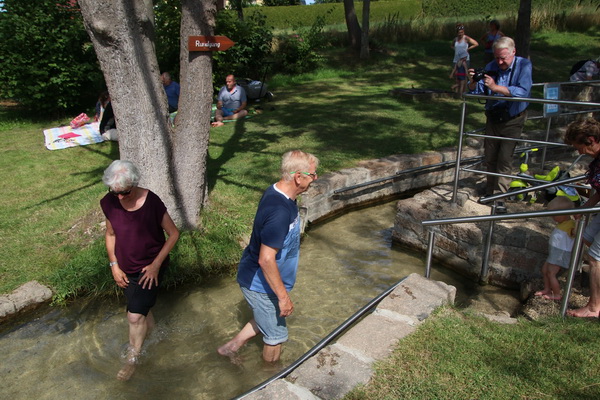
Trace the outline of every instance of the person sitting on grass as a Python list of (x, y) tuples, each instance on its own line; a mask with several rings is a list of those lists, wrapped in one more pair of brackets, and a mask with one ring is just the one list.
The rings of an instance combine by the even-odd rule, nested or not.
[(235, 120), (241, 118), (243, 118), (248, 115), (248, 111), (245, 109), (247, 105), (247, 97), (245, 91), (241, 86), (237, 85), (234, 75), (228, 75), (226, 78), (226, 85), (220, 89), (217, 99), (217, 109), (215, 113), (215, 121), (211, 124), (213, 127), (224, 126), (223, 120)]
[[(561, 289), (557, 276), (560, 270), (569, 268), (574, 239), (575, 222), (570, 215), (551, 216), (557, 224), (549, 238), (549, 252), (548, 257), (542, 267), (542, 271), (544, 284), (544, 289), (533, 294), (536, 296), (541, 296), (545, 299), (550, 300), (561, 300)], [(550, 211), (554, 210), (573, 209), (575, 205), (571, 200), (563, 196), (557, 196), (548, 205), (547, 209)]]

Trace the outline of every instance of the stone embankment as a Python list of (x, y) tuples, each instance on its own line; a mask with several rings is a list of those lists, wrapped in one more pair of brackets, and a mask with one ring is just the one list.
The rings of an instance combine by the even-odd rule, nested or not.
[(49, 301), (52, 297), (52, 291), (47, 287), (35, 281), (30, 281), (16, 289), (10, 294), (0, 296), (0, 321), (17, 313), (26, 311), (35, 308), (44, 303)]
[(242, 398), (254, 400), (300, 400), (339, 399), (359, 384), (364, 384), (369, 381), (373, 372), (373, 365), (375, 361), (383, 359), (390, 354), (399, 340), (412, 333), (437, 307), (448, 304), (453, 304), (457, 289), (442, 282), (429, 280), (417, 274), (411, 274), (386, 297), (378, 305), (373, 311), (347, 331), (336, 341), (322, 349), (315, 355), (303, 363), (286, 377), (272, 382), (264, 388), (249, 394)]

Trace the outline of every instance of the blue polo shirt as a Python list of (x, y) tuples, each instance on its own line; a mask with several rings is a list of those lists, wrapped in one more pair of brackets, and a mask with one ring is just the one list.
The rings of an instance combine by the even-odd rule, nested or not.
[(300, 219), (296, 202), (288, 197), (273, 185), (265, 191), (259, 203), (249, 244), (244, 251), (238, 267), (237, 281), (240, 285), (253, 291), (272, 294), (274, 293), (266, 280), (258, 262), (261, 244), (277, 249), (276, 260), (282, 281), (287, 291), (291, 290), (295, 284), (299, 258), (300, 240)]
[[(532, 63), (527, 59), (520, 57), (515, 57), (510, 67), (506, 70), (501, 70), (495, 60), (486, 65), (485, 71), (493, 71), (497, 73), (495, 81), (498, 85), (507, 87), (513, 97), (530, 97), (531, 88), (533, 83), (532, 80)], [(488, 100), (484, 109), (488, 110), (499, 107), (508, 107), (510, 116), (515, 116), (525, 110), (528, 106), (527, 102), (506, 101), (501, 99), (497, 100)], [(491, 93), (488, 88), (484, 85), (484, 80), (481, 80), (471, 93), (476, 94), (493, 95), (503, 97), (503, 95), (495, 93)]]

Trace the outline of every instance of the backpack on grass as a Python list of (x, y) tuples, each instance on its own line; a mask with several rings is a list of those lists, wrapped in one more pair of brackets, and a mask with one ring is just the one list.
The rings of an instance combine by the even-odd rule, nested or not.
[(593, 61), (591, 59), (587, 59), (585, 60), (581, 60), (575, 63), (572, 67), (570, 71), (570, 75), (572, 75), (579, 71), (583, 66), (583, 65), (589, 61)]

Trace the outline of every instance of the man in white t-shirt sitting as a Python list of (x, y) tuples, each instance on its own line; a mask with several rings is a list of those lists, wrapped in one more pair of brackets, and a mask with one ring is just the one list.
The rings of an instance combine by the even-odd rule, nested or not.
[(244, 89), (236, 83), (235, 77), (229, 74), (226, 78), (226, 85), (221, 88), (217, 98), (217, 109), (215, 113), (215, 120), (211, 125), (215, 127), (224, 125), (223, 120), (233, 120), (242, 118), (248, 115), (248, 111), (246, 110), (247, 102), (247, 97)]

